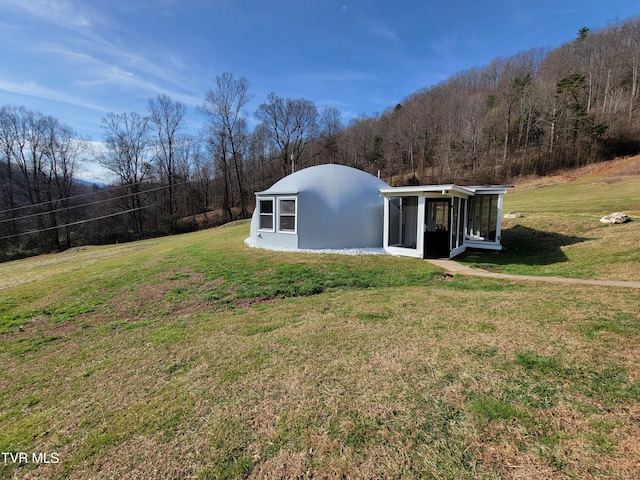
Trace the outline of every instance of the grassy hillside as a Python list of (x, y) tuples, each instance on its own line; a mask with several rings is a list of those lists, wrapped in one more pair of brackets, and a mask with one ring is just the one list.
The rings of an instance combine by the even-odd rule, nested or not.
[[(567, 175), (533, 180), (517, 186), (515, 190), (505, 195), (504, 210), (522, 212), (526, 217), (518, 219), (507, 219), (503, 221), (503, 251), (499, 253), (485, 253), (471, 252), (458, 259), (464, 263), (499, 272), (538, 275), (554, 275), (579, 278), (590, 278), (640, 281), (640, 156), (631, 159), (608, 162), (571, 172)], [(603, 225), (598, 219), (613, 212), (626, 212), (634, 221), (621, 225)]]
[[(12, 462), (10, 455), (0, 466), (1, 478), (406, 478), (640, 478), (640, 355), (640, 295), (633, 289), (535, 284), (473, 278), (443, 278), (438, 270), (421, 260), (383, 256), (354, 257), (283, 253), (250, 249), (243, 243), (250, 225), (242, 223), (186, 235), (110, 247), (92, 247), (0, 265), (0, 451), (29, 454), (29, 462)], [(567, 258), (540, 264), (500, 261), (500, 254), (489, 257), (497, 269), (639, 279), (638, 261), (617, 270), (609, 266), (613, 259), (635, 253), (625, 245), (639, 222), (616, 227), (592, 226), (592, 220), (621, 207), (628, 188), (636, 202), (630, 214), (639, 210), (631, 176), (606, 191), (617, 207), (589, 208), (591, 194), (569, 185), (518, 190), (508, 197), (507, 209), (522, 209), (527, 216), (511, 226), (533, 230), (590, 239), (556, 247)], [(565, 201), (562, 208), (540, 202), (547, 190)], [(33, 463), (32, 453), (54, 455), (58, 463)], [(591, 256), (573, 249), (591, 247), (598, 255)]]

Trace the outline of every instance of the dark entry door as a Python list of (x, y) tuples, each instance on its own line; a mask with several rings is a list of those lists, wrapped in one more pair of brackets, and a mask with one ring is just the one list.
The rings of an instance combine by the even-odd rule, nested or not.
[(451, 199), (426, 199), (425, 208), (424, 256), (426, 258), (448, 258), (450, 254), (450, 226), (451, 220), (450, 215)]

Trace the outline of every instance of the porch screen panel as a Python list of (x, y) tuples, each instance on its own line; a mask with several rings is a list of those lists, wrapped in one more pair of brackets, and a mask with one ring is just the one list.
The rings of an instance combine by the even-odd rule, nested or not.
[(401, 231), (400, 227), (401, 219), (401, 208), (400, 210), (401, 200), (399, 197), (390, 197), (388, 202), (389, 206), (388, 233), (388, 244), (392, 246), (400, 244), (400, 237)]
[(486, 199), (489, 200), (489, 214), (487, 222), (487, 235), (484, 237), (493, 242), (495, 242), (496, 238), (497, 221), (498, 209), (497, 211), (498, 203), (498, 195), (491, 195)]
[(459, 219), (459, 211), (460, 199), (454, 196), (452, 206), (453, 210), (452, 219), (452, 223), (450, 231), (451, 235), (451, 248), (454, 249), (458, 247), (457, 241), (458, 237)]
[(388, 245), (398, 247), (415, 249), (417, 245), (418, 223), (417, 213), (418, 211), (418, 198), (414, 196), (409, 196), (405, 197), (389, 197), (388, 204), (389, 209), (388, 228)]
[(427, 232), (445, 231), (449, 231), (449, 210), (450, 206), (448, 201), (429, 201), (427, 204)]
[(465, 220), (465, 216), (467, 201), (466, 199), (459, 199), (460, 211), (459, 215), (460, 219), (460, 224), (458, 232), (458, 246), (462, 245), (464, 242), (465, 225), (464, 224)]
[(489, 227), (491, 220), (491, 196), (482, 196), (482, 208), (481, 212), (482, 216), (481, 227), (481, 231), (480, 235), (485, 241), (488, 240), (490, 230)]
[(480, 240), (488, 242), (495, 242), (496, 237), (497, 221), (498, 195), (477, 195), (469, 200), (469, 214), (467, 220), (467, 233), (475, 240)]
[(407, 248), (416, 248), (417, 240), (417, 221), (418, 199), (417, 197), (402, 197), (402, 233), (401, 237), (402, 245)]
[(476, 196), (469, 199), (469, 206), (467, 224), (467, 230), (468, 234), (472, 237), (481, 237), (482, 213), (483, 196)]

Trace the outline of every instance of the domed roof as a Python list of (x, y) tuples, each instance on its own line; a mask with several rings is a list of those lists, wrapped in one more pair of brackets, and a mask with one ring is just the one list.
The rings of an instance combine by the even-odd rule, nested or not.
[(379, 189), (390, 187), (387, 183), (370, 174), (358, 169), (338, 164), (324, 164), (303, 169), (284, 177), (267, 190), (258, 194), (294, 194), (302, 192), (313, 193), (317, 196), (333, 203), (342, 196), (350, 197), (366, 192), (372, 192), (379, 196)]

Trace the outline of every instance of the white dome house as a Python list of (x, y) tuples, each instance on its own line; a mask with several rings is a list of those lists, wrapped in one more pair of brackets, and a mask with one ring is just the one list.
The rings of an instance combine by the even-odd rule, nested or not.
[(381, 189), (390, 187), (385, 182), (361, 170), (337, 164), (327, 164), (302, 169), (280, 180), (267, 190), (256, 193), (256, 207), (252, 218), (249, 243), (257, 247), (277, 249), (336, 249), (381, 248), (383, 244), (384, 200), (380, 193)]

